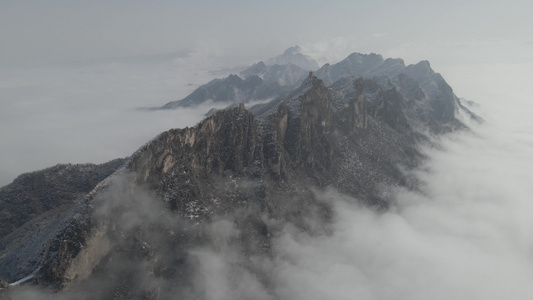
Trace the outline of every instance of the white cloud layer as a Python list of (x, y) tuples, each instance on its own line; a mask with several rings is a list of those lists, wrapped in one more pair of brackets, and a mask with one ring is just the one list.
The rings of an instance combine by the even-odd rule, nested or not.
[[(60, 163), (101, 163), (115, 158), (129, 156), (138, 148), (161, 132), (173, 128), (192, 126), (202, 119), (210, 106), (191, 109), (164, 111), (143, 111), (138, 108), (160, 106), (169, 101), (180, 99), (214, 77), (205, 64), (200, 64), (199, 53), (189, 56), (173, 58), (169, 57), (161, 61), (144, 61), (142, 57), (135, 61), (109, 61), (67, 65), (37, 69), (33, 68), (0, 71), (0, 97), (2, 105), (0, 112), (0, 136), (2, 140), (0, 150), (0, 186), (7, 184), (21, 173), (40, 169)], [(212, 66), (224, 66), (216, 57), (208, 61)]]
[(490, 123), (472, 133), (456, 134), (442, 139), (443, 149), (426, 149), (431, 158), (416, 174), (424, 181), (423, 194), (397, 189), (396, 206), (389, 212), (378, 214), (350, 204), (347, 197), (331, 192), (324, 194), (324, 198), (335, 199), (338, 217), (333, 235), (321, 238), (307, 238), (287, 233), (278, 242), (278, 252), (283, 259), (276, 268), (283, 298), (298, 299), (527, 299), (533, 298), (533, 288), (530, 283), (533, 279), (533, 221), (530, 216), (533, 209), (531, 178), (530, 171), (533, 166), (533, 144), (521, 141), (522, 134), (494, 128)]

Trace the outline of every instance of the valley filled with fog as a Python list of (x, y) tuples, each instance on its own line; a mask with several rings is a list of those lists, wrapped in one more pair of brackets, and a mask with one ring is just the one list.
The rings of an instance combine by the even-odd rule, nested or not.
[(0, 115), (2, 125), (0, 131), (3, 140), (1, 150), (0, 185), (4, 186), (22, 173), (49, 167), (59, 163), (101, 163), (115, 158), (129, 156), (138, 148), (161, 132), (173, 128), (179, 128), (195, 125), (212, 106), (176, 111), (147, 111), (142, 109), (158, 106), (184, 97), (200, 85), (216, 77), (210, 70), (217, 71), (216, 65), (204, 69), (200, 64), (190, 65), (196, 61), (194, 57), (184, 61), (178, 57), (168, 57), (155, 62), (139, 58), (129, 61), (115, 61), (92, 62), (37, 68), (25, 68), (0, 72), (0, 88), (3, 106)]

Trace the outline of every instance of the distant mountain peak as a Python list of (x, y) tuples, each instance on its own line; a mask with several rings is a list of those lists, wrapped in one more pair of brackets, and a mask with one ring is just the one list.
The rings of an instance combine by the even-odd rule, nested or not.
[(371, 59), (381, 61), (383, 61), (383, 59), (382, 55), (374, 53), (366, 54), (355, 52), (354, 52), (347, 57), (348, 60), (354, 60), (358, 62), (358, 63), (362, 63), (364, 60)]
[(301, 53), (301, 48), (297, 45), (286, 49), (283, 54), (284, 55), (294, 55), (298, 53)]
[(317, 70), (319, 67), (318, 63), (311, 57), (302, 53), (301, 52), (301, 48), (298, 46), (294, 46), (287, 49), (280, 55), (270, 59), (265, 63), (268, 65), (284, 65), (291, 64), (296, 65), (305, 70)]

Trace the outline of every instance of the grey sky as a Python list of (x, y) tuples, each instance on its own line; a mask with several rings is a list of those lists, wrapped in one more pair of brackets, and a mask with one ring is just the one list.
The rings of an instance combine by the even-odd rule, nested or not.
[[(437, 58), (453, 62), (464, 62), (479, 55), (484, 59), (503, 60), (508, 58), (508, 47), (531, 49), (533, 21), (528, 14), (533, 7), (530, 1), (360, 1), (243, 1), (97, 1), (0, 1), (0, 59), (2, 63), (23, 63), (52, 62), (173, 52), (183, 49), (207, 47), (214, 53), (245, 55), (256, 54), (260, 57), (270, 56), (294, 44), (306, 45), (338, 38), (360, 41), (359, 47), (365, 50), (370, 47), (380, 53), (391, 51), (400, 56), (403, 52), (421, 50), (414, 59), (420, 57), (433, 60)], [(531, 52), (517, 50), (518, 59), (526, 57), (531, 61)], [(473, 47), (486, 49), (483, 54), (469, 49)]]

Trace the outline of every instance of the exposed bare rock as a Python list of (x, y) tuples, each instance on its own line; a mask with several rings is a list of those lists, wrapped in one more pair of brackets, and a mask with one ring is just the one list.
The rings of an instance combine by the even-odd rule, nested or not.
[(59, 165), (40, 171), (20, 175), (10, 184), (0, 189), (0, 205), (1, 209), (0, 226), (0, 276), (11, 282), (21, 279), (31, 273), (39, 267), (45, 254), (60, 246), (49, 242), (59, 229), (66, 227), (65, 221), (72, 217), (80, 208), (80, 203), (91, 190), (120, 167), (124, 163), (125, 159), (117, 159), (101, 165), (86, 164), (74, 165)]
[(8, 284), (4, 279), (0, 278), (0, 289), (4, 289), (8, 287)]

